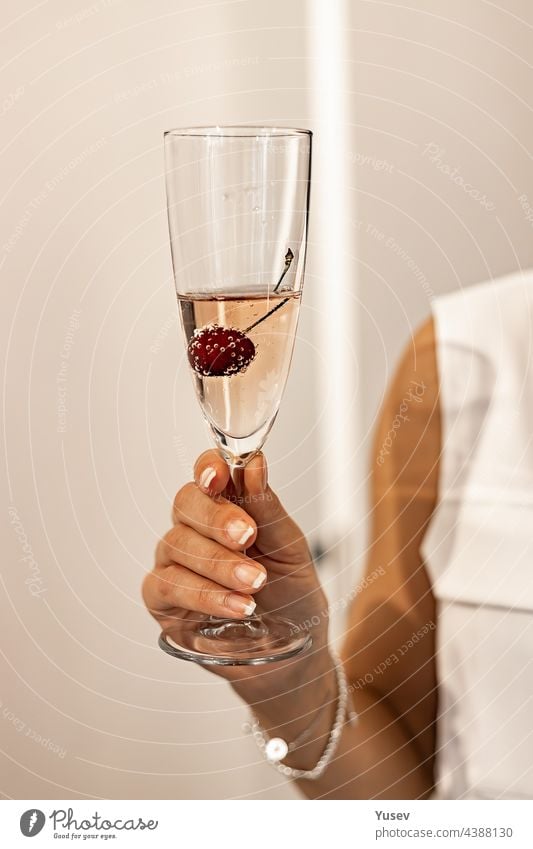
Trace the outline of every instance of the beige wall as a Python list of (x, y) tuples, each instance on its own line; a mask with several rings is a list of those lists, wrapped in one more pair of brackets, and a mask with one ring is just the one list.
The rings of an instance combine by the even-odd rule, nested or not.
[[(3, 343), (7, 352), (6, 419), (8, 502), (4, 509), (3, 653), (2, 692), (7, 718), (1, 722), (3, 793), (14, 797), (111, 796), (156, 798), (285, 795), (278, 777), (260, 763), (256, 747), (241, 734), (244, 711), (223, 682), (190, 665), (173, 662), (156, 647), (157, 627), (141, 606), (140, 584), (159, 535), (169, 528), (172, 494), (189, 478), (194, 457), (210, 443), (195, 402), (177, 331), (164, 203), (162, 130), (175, 125), (240, 121), (306, 123), (304, 65), (300, 57), (304, 38), (301, 10), (295, 5), (251, 3), (117, 2), (77, 4), (54, 1), (14, 22), (3, 34), (2, 58), (12, 60), (4, 72), (2, 92), (24, 91), (3, 118), (2, 186), (7, 193), (2, 206)], [(300, 518), (311, 532), (313, 528), (313, 431), (298, 432), (295, 409), (313, 421), (313, 397), (304, 389), (310, 333), (305, 319), (286, 406), (270, 443), (273, 476), (293, 509), (304, 503)], [(14, 525), (25, 534), (38, 566), (23, 563)], [(39, 568), (43, 594), (33, 598), (23, 580)], [(25, 734), (29, 727), (67, 752), (51, 752)], [(295, 27), (289, 33), (264, 27), (282, 23)], [(65, 399), (66, 416), (57, 407)]]
[(363, 313), (362, 355), (369, 367), (365, 369), (365, 412), (368, 427), (400, 350), (421, 320), (429, 313), (431, 297), (533, 264), (533, 221), (528, 222), (519, 198), (525, 193), (533, 207), (531, 56), (533, 40), (533, 6), (525, 0), (496, 4), (479, 1), (434, 0), (430, 3), (369, 2), (351, 3), (352, 51), (358, 161), (349, 171), (357, 185), (360, 285)]
[[(355, 448), (355, 467), (368, 470), (374, 462), (372, 439), (377, 413), (400, 352), (421, 322), (430, 314), (432, 297), (533, 265), (533, 188), (531, 64), (533, 37), (533, 6), (526, 0), (513, 0), (499, 5), (484, 0), (415, 2), (348, 2), (349, 58), (346, 66), (351, 88), (353, 121), (347, 130), (357, 142), (346, 158), (347, 181), (354, 189), (355, 213), (352, 230), (356, 249), (359, 354), (358, 427), (361, 438)], [(364, 556), (366, 515), (362, 512), (340, 555), (344, 563), (357, 552)], [(369, 478), (362, 472), (356, 484), (366, 491)]]
[[(0, 266), (2, 275), (1, 345), (6, 365), (3, 535), (0, 742), (3, 749), (0, 792), (14, 798), (109, 797), (170, 798), (293, 797), (239, 729), (245, 714), (223, 682), (192, 666), (172, 662), (156, 648), (157, 629), (141, 607), (139, 586), (159, 535), (167, 529), (171, 495), (189, 477), (192, 460), (209, 443), (191, 392), (176, 327), (164, 206), (161, 131), (171, 125), (245, 121), (316, 126), (316, 101), (309, 95), (308, 30), (313, 3), (251, 0), (230, 3), (138, 2), (52, 2), (33, 9), (30, 3), (11, 4), (9, 25), (2, 33), (2, 182)], [(533, 173), (529, 151), (531, 93), (526, 84), (533, 15), (526, 2), (507, 3), (507, 13), (479, 0), (462, 3), (422, 3), (348, 3), (349, 57), (344, 74), (353, 98), (344, 131), (351, 140), (345, 174), (357, 207), (350, 250), (355, 256), (358, 279), (344, 281), (360, 299), (359, 400), (362, 438), (355, 447), (365, 464), (375, 411), (400, 349), (430, 307), (430, 296), (532, 263), (531, 230), (518, 197), (525, 193), (533, 207)], [(268, 446), (273, 481), (312, 538), (321, 518), (315, 493), (321, 470), (313, 460), (322, 450), (315, 425), (321, 401), (312, 394), (320, 328), (311, 281), (286, 400)], [(429, 143), (444, 151), (439, 157), (495, 206), (487, 211), (423, 152)], [(313, 253), (325, 248), (315, 227), (311, 235), (310, 276), (313, 280)]]

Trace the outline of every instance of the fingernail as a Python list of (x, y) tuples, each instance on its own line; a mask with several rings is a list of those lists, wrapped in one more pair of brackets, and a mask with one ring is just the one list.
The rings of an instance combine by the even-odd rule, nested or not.
[(244, 545), (249, 538), (253, 535), (254, 531), (253, 527), (252, 527), (242, 520), (233, 520), (228, 525), (226, 530), (227, 530), (228, 535), (232, 540), (240, 545)]
[(207, 467), (202, 473), (199, 479), (199, 484), (202, 488), (207, 489), (213, 480), (216, 476), (216, 470), (212, 467)]
[(253, 613), (256, 607), (256, 602), (252, 600), (249, 601), (242, 597), (236, 594), (230, 594), (227, 600), (226, 604), (229, 609), (236, 613), (242, 614), (249, 616)]
[(234, 570), (234, 574), (238, 581), (254, 589), (258, 588), (266, 581), (266, 574), (262, 571), (254, 566), (248, 565), (239, 565)]

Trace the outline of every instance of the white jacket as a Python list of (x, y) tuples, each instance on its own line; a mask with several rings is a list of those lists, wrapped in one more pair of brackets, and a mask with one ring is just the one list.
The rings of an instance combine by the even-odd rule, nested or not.
[(437, 667), (439, 684), (438, 775), (437, 798), (533, 798), (533, 271), (527, 271), (436, 299), (434, 307), (442, 421), (442, 449), (438, 505), (421, 547), (438, 604), (438, 646)]

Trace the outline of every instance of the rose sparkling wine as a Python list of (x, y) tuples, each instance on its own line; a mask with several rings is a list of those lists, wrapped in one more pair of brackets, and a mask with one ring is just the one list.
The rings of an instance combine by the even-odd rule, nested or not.
[[(243, 472), (247, 462), (261, 449), (277, 415), (289, 371), (297, 327), (305, 264), (310, 177), (311, 134), (308, 130), (262, 127), (206, 127), (170, 130), (165, 135), (166, 184), (169, 228), (175, 283), (188, 364), (198, 400), (217, 446), (230, 468), (235, 496), (246, 509)], [(292, 657), (309, 647), (312, 638), (275, 611), (260, 612), (261, 596), (258, 592), (256, 612), (246, 619), (222, 619), (192, 612), (166, 629), (160, 636), (159, 646), (172, 656), (205, 664), (244, 665), (269, 663)]]
[(182, 326), (188, 343), (188, 359), (193, 371), (195, 387), (198, 399), (218, 445), (232, 457), (245, 457), (257, 450), (258, 443), (263, 443), (272, 425), (278, 410), (289, 371), (299, 311), (300, 292), (287, 295), (257, 296), (250, 297), (229, 294), (212, 297), (179, 297)]

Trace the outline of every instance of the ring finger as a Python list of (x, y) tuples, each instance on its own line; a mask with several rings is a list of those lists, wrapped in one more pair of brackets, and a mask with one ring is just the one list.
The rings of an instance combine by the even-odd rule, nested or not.
[(256, 605), (254, 599), (249, 595), (235, 592), (193, 572), (182, 565), (171, 565), (157, 575), (158, 594), (167, 607), (179, 607), (189, 610), (222, 617), (248, 616), (252, 614)]
[(211, 579), (228, 588), (250, 593), (259, 590), (264, 584), (267, 577), (265, 568), (241, 552), (231, 551), (218, 543), (206, 537), (184, 524), (178, 523), (163, 538), (159, 545), (157, 560), (163, 565), (171, 563), (184, 566), (200, 575)]

